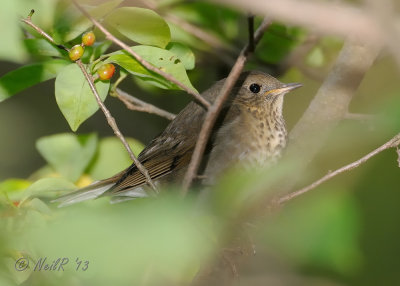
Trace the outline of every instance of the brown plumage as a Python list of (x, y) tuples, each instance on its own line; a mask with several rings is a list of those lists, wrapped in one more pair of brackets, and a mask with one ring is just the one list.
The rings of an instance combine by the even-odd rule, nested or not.
[[(263, 166), (274, 162), (279, 156), (286, 143), (286, 129), (282, 115), (283, 95), (291, 90), (302, 85), (299, 84), (284, 84), (271, 76), (262, 72), (253, 71), (242, 73), (222, 111), (213, 130), (207, 150), (204, 167), (204, 184), (212, 184), (221, 172), (233, 164), (239, 163), (248, 166), (258, 165)], [(159, 136), (153, 139), (147, 147), (139, 154), (138, 159), (148, 171), (152, 179), (158, 184), (165, 182), (178, 181), (182, 178), (190, 161), (196, 141), (206, 114), (205, 108), (192, 101), (184, 108)], [(110, 178), (96, 182), (89, 186), (55, 200), (62, 202), (61, 205), (65, 205), (102, 196), (113, 196), (115, 201), (131, 198), (147, 196), (149, 191), (145, 189), (145, 178), (133, 163), (130, 167)], [(225, 80), (220, 80), (201, 95), (209, 101), (213, 103)]]

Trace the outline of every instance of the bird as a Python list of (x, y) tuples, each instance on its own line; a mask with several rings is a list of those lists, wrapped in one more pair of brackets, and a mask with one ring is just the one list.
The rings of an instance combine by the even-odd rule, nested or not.
[[(290, 91), (302, 86), (300, 83), (283, 83), (269, 74), (259, 71), (242, 72), (223, 107), (213, 128), (206, 150), (202, 166), (203, 171), (201, 185), (211, 185), (231, 166), (238, 164), (245, 167), (268, 166), (276, 163), (286, 145), (287, 137), (287, 132), (282, 112), (283, 108), (284, 95)], [(196, 142), (207, 112), (205, 108), (193, 100), (172, 120), (162, 133), (153, 139), (142, 151), (138, 156), (140, 163), (147, 169), (152, 180), (159, 186), (170, 183), (179, 183), (183, 178), (191, 159)], [(111, 202), (119, 202), (128, 199), (147, 197), (154, 193), (147, 186), (145, 177), (133, 163), (128, 168), (109, 178), (95, 182), (88, 186), (58, 198), (53, 202), (60, 202), (59, 207), (105, 196), (111, 196)], [(226, 79), (221, 79), (204, 92), (202, 96), (211, 103), (215, 101)]]

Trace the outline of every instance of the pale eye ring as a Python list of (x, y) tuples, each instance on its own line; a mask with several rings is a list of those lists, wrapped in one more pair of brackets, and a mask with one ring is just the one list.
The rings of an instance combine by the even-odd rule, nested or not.
[(250, 85), (249, 88), (249, 89), (251, 92), (256, 94), (260, 92), (261, 88), (261, 86), (259, 84), (255, 83), (254, 83)]

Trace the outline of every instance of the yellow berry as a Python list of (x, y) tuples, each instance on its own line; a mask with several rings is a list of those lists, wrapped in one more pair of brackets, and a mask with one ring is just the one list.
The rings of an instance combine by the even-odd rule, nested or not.
[(100, 79), (103, 80), (109, 80), (113, 75), (115, 71), (115, 67), (113, 64), (109, 63), (101, 66), (97, 71), (97, 73)]
[(75, 61), (81, 58), (84, 52), (84, 48), (80, 45), (76, 45), (72, 47), (69, 52), (69, 58), (73, 61)]
[(94, 31), (90, 31), (85, 33), (82, 35), (82, 41), (83, 45), (88, 46), (92, 46), (94, 43), (96, 39), (95, 36), (96, 35), (92, 32)]

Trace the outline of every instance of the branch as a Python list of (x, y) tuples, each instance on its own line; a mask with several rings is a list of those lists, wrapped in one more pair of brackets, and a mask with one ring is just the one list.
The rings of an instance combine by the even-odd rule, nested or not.
[[(146, 168), (141, 164), (133, 153), (129, 145), (124, 137), (120, 131), (114, 119), (109, 111), (105, 106), (100, 97), (94, 84), (92, 76), (87, 72), (85, 67), (79, 58), (76, 62), (86, 79), (93, 94), (100, 108), (103, 112), (106, 118), (108, 123), (114, 132), (114, 133), (121, 141), (128, 152), (130, 157), (134, 162), (140, 172), (144, 175), (149, 186), (155, 190), (156, 189)], [(51, 43), (56, 44), (53, 38), (31, 22), (31, 17), (35, 11), (31, 9), (31, 11), (27, 18), (20, 20), (23, 22), (34, 28), (41, 35), (47, 39)], [(58, 45), (58, 47), (68, 51), (69, 49), (63, 46)]]
[[(325, 34), (331, 34), (347, 37), (351, 37), (359, 39), (367, 39), (371, 42), (381, 42), (386, 34), (385, 30), (382, 30), (367, 10), (360, 7), (342, 2), (324, 2), (313, 0), (305, 0), (301, 1), (293, 0), (251, 0), (247, 1), (237, 0), (218, 0), (218, 3), (223, 3), (233, 5), (245, 11), (249, 11), (257, 15), (266, 15), (283, 23), (306, 27), (310, 30)], [(382, 6), (386, 5), (378, 2)]]
[(116, 90), (112, 92), (113, 94), (114, 95), (118, 97), (129, 109), (137, 111), (146, 112), (152, 114), (158, 115), (165, 118), (169, 120), (173, 120), (176, 116), (175, 114), (171, 113), (146, 102), (143, 101), (125, 92), (118, 88)]
[(281, 166), (297, 164), (299, 167), (296, 173), (291, 176), (291, 180), (285, 180), (280, 182), (276, 188), (281, 193), (286, 193), (292, 190), (298, 178), (302, 176), (307, 169), (307, 165), (312, 161), (315, 156), (324, 145), (332, 130), (336, 127), (339, 122), (345, 118), (348, 113), (349, 105), (359, 86), (365, 74), (369, 70), (378, 54), (380, 49), (375, 46), (366, 46), (347, 40), (344, 45), (333, 67), (307, 109), (289, 134), (289, 144), (284, 156), (280, 162)]
[[(347, 39), (331, 71), (318, 91), (316, 95), (301, 118), (290, 133), (289, 137), (291, 141), (288, 152), (299, 151), (295, 153), (303, 154), (302, 157), (307, 156), (306, 162), (310, 161), (324, 143), (324, 139), (328, 137), (330, 131), (341, 120), (347, 115), (349, 105), (359, 86), (365, 74), (370, 68), (378, 54), (379, 48), (372, 46), (366, 46)], [(314, 134), (318, 134), (316, 139)]]
[(43, 37), (53, 44), (57, 46), (59, 48), (64, 50), (68, 52), (69, 50), (68, 48), (63, 45), (58, 45), (60, 44), (55, 43), (54, 39), (40, 28), (34, 24), (31, 20), (31, 18), (35, 11), (36, 10), (32, 9), (26, 19), (21, 19), (21, 21), (31, 27), (35, 30)]
[(136, 157), (132, 151), (128, 143), (125, 138), (120, 131), (117, 125), (115, 120), (109, 111), (101, 100), (94, 83), (92, 76), (88, 74), (84, 65), (79, 58), (76, 62), (80, 68), (86, 79), (89, 84), (91, 90), (94, 95), (97, 102), (100, 108), (103, 112), (106, 118), (108, 123), (114, 132), (114, 133), (121, 141), (128, 152), (130, 157), (136, 166), (139, 170), (145, 177), (148, 184), (153, 190), (157, 190), (147, 170), (140, 162)]
[[(183, 181), (182, 190), (182, 195), (186, 194), (193, 180), (196, 176), (205, 148), (214, 124), (223, 105), (223, 104), (228, 97), (244, 66), (250, 54), (249, 49), (249, 45), (246, 45), (241, 52), (234, 65), (230, 73), (226, 79), (220, 92), (213, 104), (208, 110), (198, 137), (193, 154)], [(254, 44), (257, 44), (261, 38), (264, 32), (270, 26), (270, 20), (265, 18), (256, 32), (254, 36)]]
[[(356, 168), (367, 161), (371, 158), (383, 151), (392, 148), (397, 148), (400, 144), (400, 132), (390, 140), (378, 148), (374, 150), (358, 160), (334, 171), (329, 173), (313, 183), (303, 188), (281, 197), (277, 201), (278, 204), (283, 204), (290, 200), (303, 194), (315, 188), (321, 184), (342, 173)], [(399, 163), (400, 165), (400, 160)]]
[(179, 87), (184, 90), (189, 94), (190, 94), (201, 104), (208, 109), (212, 105), (208, 101), (201, 96), (198, 92), (188, 87), (179, 81), (171, 75), (157, 68), (146, 61), (139, 55), (135, 52), (126, 44), (117, 38), (113, 35), (99, 22), (95, 19), (74, 0), (71, 0), (77, 8), (101, 31), (102, 31), (106, 38), (110, 40), (122, 48), (137, 60), (141, 64), (147, 69), (156, 73), (162, 76), (166, 79), (175, 84)]

